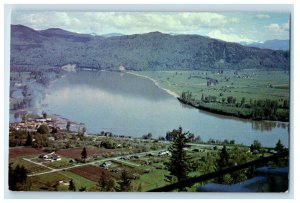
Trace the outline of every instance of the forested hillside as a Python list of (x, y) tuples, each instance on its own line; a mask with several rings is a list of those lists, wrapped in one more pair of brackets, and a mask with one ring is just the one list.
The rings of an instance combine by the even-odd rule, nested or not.
[(39, 31), (20, 25), (11, 25), (11, 66), (23, 65), (38, 66), (46, 65), (55, 66), (62, 66), (68, 64), (75, 64), (80, 68), (117, 69), (122, 65), (129, 70), (187, 70), (228, 69), (247, 69), (251, 68), (264, 69), (281, 69), (288, 70), (290, 65), (290, 56), (288, 51), (278, 51), (248, 47), (235, 43), (231, 43), (197, 35), (172, 35), (155, 32), (144, 34), (127, 35), (119, 36), (107, 37), (84, 34), (78, 34), (55, 28)]

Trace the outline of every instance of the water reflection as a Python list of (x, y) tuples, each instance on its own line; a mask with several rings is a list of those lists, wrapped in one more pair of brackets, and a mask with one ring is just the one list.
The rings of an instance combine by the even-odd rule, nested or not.
[(126, 74), (117, 72), (113, 72), (99, 71), (95, 73), (94, 71), (80, 71), (76, 73), (69, 73), (65, 78), (65, 83), (60, 85), (73, 85), (78, 86), (87, 85), (94, 88), (101, 89), (107, 92), (114, 94), (119, 94), (125, 96), (143, 97), (152, 100), (156, 100), (169, 99), (169, 95), (168, 95), (163, 91), (156, 87), (153, 82), (149, 80), (145, 80), (144, 78), (135, 76), (130, 74)]
[(282, 122), (265, 121), (264, 121), (251, 121), (250, 120), (251, 124), (253, 130), (258, 130), (263, 132), (264, 131), (272, 131), (272, 129), (277, 128), (281, 128), (286, 129), (286, 128), (288, 125), (288, 123)]

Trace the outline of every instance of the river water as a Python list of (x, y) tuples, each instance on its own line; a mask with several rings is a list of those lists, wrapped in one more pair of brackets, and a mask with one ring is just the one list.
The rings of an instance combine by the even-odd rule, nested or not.
[(42, 98), (34, 106), (41, 111), (45, 111), (49, 114), (58, 114), (71, 120), (84, 123), (89, 133), (98, 133), (102, 131), (135, 137), (140, 137), (145, 134), (151, 132), (154, 137), (165, 136), (166, 132), (181, 126), (184, 131), (189, 131), (200, 137), (205, 141), (211, 138), (218, 140), (230, 140), (234, 139), (236, 143), (241, 143), (249, 146), (254, 140), (259, 140), (265, 147), (274, 147), (279, 138), (286, 147), (288, 147), (289, 137), (288, 123), (258, 121), (254, 122), (252, 121), (217, 115), (201, 111), (181, 104), (177, 99), (155, 85), (151, 80), (130, 74), (114, 72), (97, 71), (82, 71), (75, 73), (68, 73), (62, 78), (50, 84)]

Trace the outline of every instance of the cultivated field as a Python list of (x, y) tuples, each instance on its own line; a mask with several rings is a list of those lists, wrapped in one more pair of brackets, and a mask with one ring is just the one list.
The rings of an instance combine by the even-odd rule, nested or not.
[(27, 156), (34, 155), (38, 155), (42, 153), (44, 151), (40, 148), (24, 147), (17, 147), (13, 148), (10, 148), (9, 151), (9, 158), (14, 158)]
[[(119, 149), (121, 150), (113, 149), (102, 149), (88, 148), (87, 150), (90, 157), (97, 156), (110, 155), (125, 152), (129, 150)], [(57, 152), (57, 154), (67, 157), (75, 159), (81, 159), (81, 156), (82, 148), (73, 148), (71, 149), (59, 149)]]
[[(149, 77), (155, 80), (158, 85), (162, 88), (175, 93), (171, 95), (178, 95), (186, 102), (198, 107), (203, 110), (226, 115), (233, 115), (237, 117), (247, 118), (251, 118), (255, 120), (270, 120), (289, 121), (289, 97), (290, 93), (289, 78), (289, 71), (265, 71), (252, 69), (250, 70), (235, 70), (193, 71), (141, 71), (137, 74)], [(269, 112), (271, 108), (274, 112)]]
[[(196, 99), (201, 99), (202, 94), (220, 97), (220, 93), (222, 93), (222, 97), (232, 96), (240, 99), (245, 96), (246, 100), (254, 99), (252, 100), (261, 99), (289, 99), (289, 72), (283, 71), (263, 71), (252, 69), (254, 70), (227, 70), (220, 73), (220, 71), (139, 71), (138, 74), (147, 76), (157, 81), (161, 87), (168, 89), (175, 92), (179, 95), (183, 92), (190, 91)], [(207, 86), (208, 79), (218, 80), (218, 83)]]

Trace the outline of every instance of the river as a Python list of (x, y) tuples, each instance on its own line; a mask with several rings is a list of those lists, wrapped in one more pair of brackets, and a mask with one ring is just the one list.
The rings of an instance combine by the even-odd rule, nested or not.
[(288, 124), (280, 122), (256, 121), (252, 121), (217, 115), (201, 111), (181, 104), (177, 99), (158, 87), (154, 82), (146, 78), (130, 74), (125, 73), (98, 71), (80, 71), (75, 73), (68, 73), (48, 86), (42, 99), (35, 103), (35, 108), (40, 111), (45, 111), (49, 114), (58, 114), (71, 120), (84, 123), (89, 133), (98, 133), (102, 131), (109, 132), (120, 135), (125, 135), (135, 137), (139, 137), (150, 132), (154, 137), (165, 136), (166, 132), (181, 126), (184, 131), (189, 131), (197, 136), (199, 135), (204, 142), (211, 138), (217, 140), (235, 140), (235, 143), (250, 145), (254, 140), (258, 140), (266, 147), (274, 147), (279, 138), (288, 148), (289, 136)]

